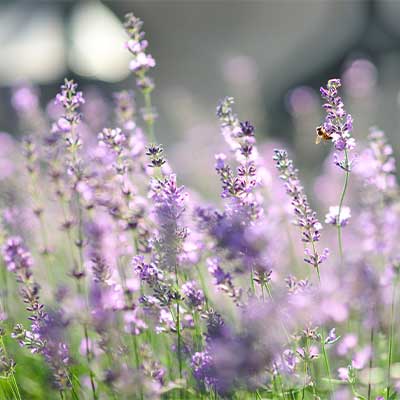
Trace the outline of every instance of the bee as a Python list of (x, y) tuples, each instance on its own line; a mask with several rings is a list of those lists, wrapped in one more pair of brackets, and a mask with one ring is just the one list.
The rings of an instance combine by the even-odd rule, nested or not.
[(323, 140), (327, 141), (332, 140), (332, 136), (325, 130), (323, 126), (318, 126), (316, 129), (316, 136), (315, 143), (318, 144)]

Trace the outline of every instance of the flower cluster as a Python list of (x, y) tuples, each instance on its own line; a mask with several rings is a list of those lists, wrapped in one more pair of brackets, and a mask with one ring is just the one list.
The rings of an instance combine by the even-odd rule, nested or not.
[(396, 168), (393, 150), (386, 138), (384, 133), (376, 128), (372, 128), (369, 137), (369, 145), (361, 154), (354, 173), (361, 179), (360, 197), (360, 201), (363, 205), (363, 210), (360, 214), (358, 222), (361, 228), (365, 250), (391, 257), (396, 257), (397, 248), (397, 242), (394, 238), (398, 229), (398, 205), (397, 200), (398, 190), (398, 186), (395, 174)]
[(326, 102), (323, 106), (327, 114), (323, 127), (326, 132), (330, 135), (337, 151), (352, 150), (355, 146), (355, 139), (350, 135), (353, 128), (353, 120), (350, 114), (348, 114), (344, 108), (344, 103), (338, 93), (338, 90), (341, 86), (341, 81), (338, 79), (332, 79), (328, 81), (326, 88), (322, 87), (320, 89), (321, 96)]
[(130, 62), (129, 69), (134, 72), (139, 72), (146, 71), (147, 69), (155, 67), (155, 61), (151, 55), (146, 53), (145, 51), (148, 45), (147, 40), (144, 40), (144, 33), (142, 30), (143, 22), (131, 13), (126, 15), (125, 22), (124, 26), (127, 32), (130, 37), (126, 44), (127, 48), (135, 58)]
[(115, 109), (117, 122), (120, 127), (124, 130), (131, 131), (136, 127), (135, 119), (136, 109), (133, 92), (129, 91), (121, 91), (114, 94)]
[(126, 14), (124, 26), (126, 31), (129, 36), (129, 39), (126, 44), (126, 48), (129, 50), (133, 57), (133, 58), (129, 65), (129, 69), (135, 73), (138, 79), (138, 85), (144, 90), (152, 90), (154, 85), (151, 79), (146, 76), (147, 71), (152, 68), (155, 67), (156, 63), (154, 59), (151, 55), (146, 53), (146, 50), (148, 46), (148, 41), (144, 39), (144, 33), (142, 30), (143, 22), (131, 13)]
[(292, 161), (285, 150), (275, 150), (274, 160), (277, 168), (280, 174), (280, 178), (284, 181), (287, 194), (290, 196), (294, 213), (296, 217), (296, 223), (301, 229), (303, 242), (312, 246), (305, 249), (305, 256), (304, 261), (318, 269), (320, 264), (325, 261), (329, 253), (328, 249), (324, 249), (322, 254), (318, 254), (315, 245), (316, 242), (320, 241), (322, 225), (318, 220), (315, 212), (310, 208), (307, 197), (304, 193), (304, 189), (301, 185), (298, 175), (298, 171), (294, 166)]
[(125, 135), (122, 132), (120, 128), (111, 129), (106, 127), (103, 131), (98, 134), (98, 140), (100, 145), (108, 148), (117, 155), (121, 155), (122, 152), (127, 139)]
[(69, 374), (68, 370), (69, 356), (69, 351), (67, 345), (61, 341), (60, 335), (53, 335), (56, 319), (50, 318), (39, 298), (39, 285), (34, 281), (32, 273), (32, 259), (30, 253), (25, 249), (21, 238), (17, 237), (10, 237), (6, 241), (3, 247), (3, 258), (9, 270), (15, 273), (18, 284), (19, 282), (22, 300), (26, 305), (26, 309), (30, 314), (29, 319), (31, 322), (31, 330), (26, 330), (21, 324), (17, 324), (14, 328), (12, 336), (19, 342), (21, 346), (25, 346), (30, 349), (32, 353), (39, 353), (43, 355), (53, 372), (55, 383), (60, 390), (63, 390), (69, 386)]
[(82, 92), (77, 90), (78, 86), (73, 80), (68, 80), (66, 78), (64, 83), (61, 87), (61, 91), (57, 95), (55, 100), (56, 104), (60, 105), (65, 109), (65, 113), (62, 117), (58, 119), (57, 124), (59, 129), (63, 132), (70, 132), (79, 123), (80, 119), (80, 115), (77, 111), (81, 105), (85, 104), (85, 100), (83, 96)]
[[(222, 188), (217, 205), (205, 194), (196, 193), (192, 174), (179, 177), (179, 159), (168, 165), (165, 148), (156, 141), (151, 94), (154, 84), (147, 74), (156, 64), (147, 51), (141, 20), (128, 13), (125, 25), (129, 38), (127, 46), (133, 57), (130, 65), (142, 97), (131, 91), (116, 92), (111, 103), (87, 91), (84, 98), (74, 81), (65, 80), (54, 104), (42, 110), (38, 89), (25, 85), (14, 90), (12, 99), (23, 141), (1, 132), (0, 160), (9, 170), (0, 181), (0, 241), (3, 263), (0, 279), (0, 397), (15, 400), (24, 398), (99, 399), (259, 399), (263, 398), (302, 399), (397, 398), (400, 392), (399, 375), (394, 366), (399, 363), (396, 310), (398, 305), (400, 204), (394, 153), (383, 133), (374, 129), (364, 150), (360, 139), (360, 161), (353, 166), (357, 179), (347, 182), (352, 164), (348, 154), (356, 145), (351, 135), (352, 122), (338, 93), (340, 80), (331, 80), (321, 91), (328, 117), (318, 131), (321, 137), (334, 143), (337, 164), (345, 171), (345, 183), (338, 207), (330, 207), (325, 222), (338, 228), (338, 251), (330, 228), (321, 236), (322, 227), (287, 150), (274, 150), (267, 144), (259, 154), (253, 124), (235, 114), (231, 96), (218, 103), (217, 115), (226, 148), (215, 148), (215, 169)], [(326, 207), (339, 190), (330, 171), (339, 171), (328, 159), (329, 172), (322, 168), (317, 195)], [(201, 166), (204, 177), (213, 170), (212, 166)], [(319, 269), (328, 257), (327, 242), (332, 250), (326, 267)], [(25, 156), (25, 168), (19, 166), (19, 152)], [(301, 267), (303, 261), (312, 266), (308, 271)], [(340, 228), (347, 227), (342, 239)], [(271, 168), (272, 155), (277, 168)], [(287, 222), (295, 216), (294, 226)]]

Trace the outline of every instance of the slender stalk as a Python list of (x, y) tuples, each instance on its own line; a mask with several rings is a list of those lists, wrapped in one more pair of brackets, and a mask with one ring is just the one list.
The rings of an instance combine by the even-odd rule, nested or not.
[(21, 400), (22, 398), (20, 394), (20, 393), (17, 383), (16, 379), (14, 374), (12, 374), (11, 379), (12, 383), (15, 388), (15, 390), (17, 394), (18, 399)]
[(345, 164), (346, 168), (345, 175), (345, 179), (342, 191), (340, 198), (339, 205), (337, 220), (338, 241), (339, 249), (339, 253), (342, 260), (343, 260), (343, 253), (342, 234), (340, 220), (341, 213), (343, 205), (343, 202), (347, 191), (349, 179), (349, 175), (350, 175), (348, 168), (349, 166), (347, 149), (344, 150), (345, 158)]
[[(176, 301), (177, 307), (176, 323), (177, 341), (178, 365), (179, 365), (179, 377), (181, 380), (183, 376), (182, 371), (183, 367), (182, 366), (182, 351), (181, 347), (182, 347), (181, 341), (182, 341), (181, 335), (180, 322), (180, 298), (178, 298), (177, 303)], [(175, 281), (177, 290), (179, 290), (179, 286), (178, 269), (176, 262), (174, 267), (175, 275)], [(182, 391), (180, 388), (179, 393), (179, 398), (182, 399)]]
[(254, 278), (254, 273), (253, 268), (251, 268), (250, 275), (250, 287), (253, 294), (254, 295), (256, 291), (255, 289)]
[(6, 314), (9, 315), (8, 298), (8, 276), (6, 267), (4, 265), (0, 265), (0, 269), (2, 270), (2, 288), (1, 292), (2, 296), (2, 305)]
[(149, 115), (152, 113), (151, 91), (147, 89), (142, 92), (144, 97), (145, 103), (146, 112), (148, 113), (146, 120), (148, 138), (150, 142), (155, 142), (154, 125), (154, 119), (153, 115)]
[[(321, 344), (323, 355), (324, 362), (328, 377), (330, 389), (333, 393), (333, 387), (331, 373), (330, 365), (328, 356), (325, 345), (325, 334), (323, 329), (321, 329)], [(321, 279), (320, 272), (318, 267), (318, 265), (316, 269), (317, 273), (320, 286), (321, 284)]]
[[(77, 394), (75, 390), (74, 384), (69, 375), (68, 379), (71, 385), (71, 390), (72, 398), (75, 400), (79, 400), (79, 396)], [(76, 379), (77, 381), (77, 379), (74, 374), (70, 372), (72, 377)]]
[[(77, 197), (78, 211), (78, 243), (77, 243), (79, 251), (79, 271), (83, 273), (83, 267), (84, 261), (82, 245), (83, 247), (83, 219), (82, 210), (80, 202), (80, 197), (78, 193)], [(88, 365), (89, 371), (89, 376), (90, 380), (93, 399), (96, 400), (98, 399), (94, 379), (94, 374), (92, 370), (90, 365), (91, 359), (91, 355), (90, 351), (88, 330), (86, 321), (83, 324), (83, 329), (86, 347), (86, 357)], [(89, 307), (86, 286), (84, 282), (83, 289), (78, 279), (77, 284), (79, 294), (83, 295), (85, 300), (85, 304), (87, 312), (89, 312)]]
[[(8, 378), (7, 379), (7, 383), (8, 382), (12, 390), (14, 395), (17, 399), (22, 400), (20, 393), (15, 377), (14, 373), (12, 372), (10, 377)], [(4, 337), (0, 336), (0, 345), (3, 351), (3, 353), (6, 358), (8, 358), (7, 350), (6, 349), (3, 338)]]
[(12, 384), (8, 378), (7, 381), (7, 382), (13, 395), (13, 399), (14, 398), (18, 400), (18, 397)]
[(323, 329), (321, 332), (321, 344), (323, 355), (325, 366), (328, 376), (329, 384), (331, 392), (333, 392), (333, 387), (329, 359), (326, 349), (325, 344), (325, 335)]
[(43, 213), (44, 208), (42, 204), (40, 187), (39, 180), (39, 169), (36, 170), (34, 161), (28, 157), (27, 161), (28, 167), (28, 174), (30, 179), (30, 183), (29, 183), (32, 201), (34, 206), (33, 210), (39, 222), (40, 234), (42, 242), (43, 252), (42, 254), (43, 260), (46, 265), (53, 282), (55, 282), (54, 268), (51, 257), (50, 252), (47, 230), (46, 229), (46, 225)]
[(207, 310), (208, 308), (208, 298), (209, 298), (207, 285), (206, 285), (204, 277), (199, 265), (197, 264), (196, 263), (196, 268), (200, 282), (200, 285), (203, 291), (205, 298), (205, 304)]
[(304, 381), (302, 391), (302, 398), (300, 399), (304, 400), (305, 394), (305, 390), (307, 381), (308, 369), (308, 364), (306, 360), (304, 363), (304, 372), (305, 376), (304, 377)]
[(177, 305), (177, 310), (176, 325), (178, 344), (178, 350), (177, 348), (178, 353), (179, 373), (179, 378), (182, 379), (182, 366), (181, 347), (181, 340), (180, 321), (180, 304), (178, 300)]
[(387, 371), (387, 381), (386, 396), (386, 400), (389, 400), (390, 396), (390, 383), (391, 367), (393, 352), (394, 327), (395, 312), (396, 292), (396, 281), (393, 281), (392, 295), (391, 306), (390, 322), (389, 335), (388, 360)]
[[(372, 353), (370, 359), (369, 364), (369, 368), (368, 387), (368, 400), (371, 400), (371, 388), (372, 390), (371, 381), (371, 377), (373, 362), (373, 355)], [(371, 327), (370, 336), (370, 342), (371, 350), (372, 352), (374, 341), (374, 329), (375, 328)]]

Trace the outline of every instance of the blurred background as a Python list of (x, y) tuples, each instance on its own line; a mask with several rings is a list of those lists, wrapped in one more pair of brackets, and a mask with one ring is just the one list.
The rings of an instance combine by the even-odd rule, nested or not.
[(157, 68), (152, 72), (156, 85), (154, 99), (159, 115), (155, 130), (158, 140), (166, 145), (169, 157), (183, 179), (197, 181), (198, 188), (206, 190), (210, 182), (204, 179), (204, 166), (206, 161), (211, 175), (215, 150), (221, 150), (221, 141), (215, 116), (215, 107), (219, 99), (227, 95), (234, 96), (240, 118), (254, 121), (259, 139), (270, 139), (290, 147), (305, 175), (311, 179), (317, 175), (328, 146), (322, 145), (319, 152), (314, 145), (315, 128), (323, 119), (318, 88), (330, 78), (339, 77), (343, 78), (346, 107), (355, 119), (355, 136), (360, 140), (366, 139), (370, 125), (377, 125), (385, 130), (398, 154), (400, 150), (399, 121), (400, 87), (400, 0), (321, 1), (315, 0), (213, 1), (190, 0), (182, 1), (122, 1), (0, 0), (0, 130), (18, 136), (18, 127), (11, 103), (11, 95), (15, 85), (28, 82), (38, 86), (43, 107), (52, 100), (65, 76), (78, 81), (87, 99), (86, 112), (106, 121), (102, 108), (111, 102), (113, 91), (135, 87), (127, 67), (130, 58), (123, 45), (126, 37), (120, 23), (125, 13), (131, 11), (143, 19), (150, 51), (157, 61)]

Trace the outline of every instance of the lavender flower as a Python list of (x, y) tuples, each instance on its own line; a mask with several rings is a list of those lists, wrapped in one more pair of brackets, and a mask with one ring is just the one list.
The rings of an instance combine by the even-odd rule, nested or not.
[(122, 91), (120, 92), (114, 93), (115, 111), (117, 122), (121, 129), (131, 132), (136, 128), (135, 118), (136, 108), (135, 103), (134, 96), (133, 92), (129, 91)]
[(100, 146), (106, 147), (118, 155), (120, 155), (127, 140), (126, 136), (122, 133), (121, 129), (117, 128), (113, 129), (106, 128), (98, 134), (98, 138)]
[(234, 102), (233, 98), (227, 97), (221, 101), (217, 107), (217, 116), (220, 121), (222, 134), (234, 153), (236, 159), (239, 164), (235, 174), (230, 166), (226, 162), (226, 157), (223, 153), (215, 155), (216, 161), (215, 168), (220, 178), (223, 190), (222, 197), (234, 199), (232, 207), (234, 213), (243, 208), (242, 212), (248, 214), (251, 220), (256, 220), (260, 218), (262, 214), (261, 201), (261, 195), (255, 192), (260, 183), (260, 179), (257, 175), (258, 161), (258, 155), (255, 145), (255, 128), (249, 121), (241, 122), (233, 112), (232, 106)]
[(162, 270), (173, 270), (177, 267), (178, 257), (182, 247), (182, 243), (186, 236), (186, 230), (181, 224), (182, 217), (185, 210), (185, 202), (186, 194), (183, 187), (177, 187), (176, 175), (172, 174), (161, 179), (152, 179), (151, 197), (154, 203), (154, 210), (158, 225), (158, 230), (159, 234), (155, 244), (159, 250), (159, 258), (158, 262)]
[(196, 285), (195, 281), (190, 281), (183, 284), (181, 290), (182, 290), (182, 294), (186, 297), (187, 302), (191, 308), (197, 309), (202, 307), (201, 306), (203, 305), (204, 301), (204, 296), (203, 291), (197, 288)]
[(137, 81), (137, 85), (144, 96), (145, 102), (145, 106), (142, 111), (142, 115), (147, 124), (149, 138), (154, 141), (153, 123), (157, 116), (155, 109), (152, 107), (150, 95), (154, 88), (153, 80), (147, 75), (148, 70), (155, 67), (156, 63), (154, 59), (150, 54), (146, 53), (148, 42), (144, 38), (145, 33), (142, 30), (143, 23), (139, 18), (135, 17), (132, 13), (128, 13), (125, 17), (124, 27), (130, 39), (127, 41), (126, 46), (133, 58), (129, 65), (129, 69), (136, 75)]
[(395, 160), (393, 156), (393, 149), (388, 143), (384, 133), (376, 128), (372, 128), (369, 137), (369, 146), (362, 152), (356, 168), (355, 172), (360, 179), (362, 184), (360, 201), (363, 207), (358, 220), (364, 240), (364, 249), (370, 251), (387, 256), (391, 256), (396, 257), (397, 245), (397, 241), (395, 237), (398, 230), (398, 209), (397, 205), (398, 187), (395, 175)]
[[(343, 102), (337, 91), (341, 86), (341, 81), (338, 79), (332, 79), (328, 81), (326, 88), (322, 87), (320, 89), (321, 96), (326, 102), (323, 106), (327, 114), (323, 127), (327, 134), (331, 136), (336, 150), (341, 152), (354, 149), (356, 144), (355, 139), (350, 135), (353, 128), (353, 120), (350, 114), (345, 111)], [(336, 164), (347, 172), (351, 169), (351, 162), (347, 158), (341, 162), (338, 155), (336, 155)]]
[(211, 355), (206, 351), (202, 352), (197, 352), (193, 355), (191, 360), (191, 364), (193, 375), (199, 382), (211, 387), (215, 386), (216, 382), (215, 374), (214, 370), (215, 368)]
[(65, 140), (68, 153), (67, 160), (69, 175), (73, 177), (74, 181), (74, 186), (82, 179), (83, 171), (82, 161), (78, 156), (78, 151), (82, 146), (82, 142), (78, 126), (81, 120), (81, 116), (78, 110), (81, 105), (85, 103), (82, 92), (78, 91), (78, 85), (72, 80), (65, 79), (64, 83), (61, 87), (61, 91), (57, 94), (55, 103), (62, 106), (64, 110), (64, 114), (57, 120), (57, 127), (62, 134)]
[(23, 243), (21, 237), (10, 237), (3, 246), (2, 251), (4, 261), (8, 270), (15, 273), (20, 274), (25, 278), (29, 278), (31, 275), (31, 268), (33, 264), (33, 261), (30, 253), (23, 247)]
[(275, 150), (275, 154), (274, 158), (277, 168), (280, 173), (280, 177), (285, 183), (285, 188), (287, 193), (290, 197), (294, 212), (297, 219), (296, 225), (300, 227), (302, 234), (302, 241), (311, 245), (311, 249), (306, 247), (305, 252), (306, 258), (303, 260), (318, 269), (320, 264), (324, 262), (328, 255), (328, 250), (324, 249), (323, 253), (319, 255), (314, 244), (320, 240), (320, 233), (322, 226), (318, 220), (315, 212), (310, 207), (306, 196), (298, 178), (298, 170), (294, 168), (293, 163), (289, 158), (286, 150)]
[[(0, 280), (0, 321), (0, 353), (1, 394), (21, 399), (15, 379), (22, 380), (23, 397), (34, 386), (35, 397), (68, 399), (88, 396), (88, 386), (94, 399), (136, 397), (141, 399), (190, 398), (365, 398), (394, 399), (398, 385), (395, 365), (398, 361), (396, 334), (397, 299), (400, 207), (394, 152), (383, 133), (374, 128), (357, 164), (348, 156), (356, 144), (352, 134), (352, 120), (339, 96), (340, 80), (331, 80), (321, 91), (327, 116), (318, 134), (333, 143), (335, 164), (345, 171), (346, 181), (338, 207), (331, 206), (324, 222), (337, 226), (341, 250), (341, 228), (349, 225), (350, 208), (343, 206), (350, 169), (361, 178), (351, 200), (352, 226), (346, 227), (346, 260), (333, 254), (323, 280), (314, 285), (310, 274), (297, 269), (298, 257), (318, 270), (328, 257), (328, 249), (320, 249), (322, 227), (306, 196), (296, 169), (285, 150), (275, 150), (274, 159), (283, 187), (271, 179), (270, 164), (259, 155), (254, 125), (236, 116), (233, 97), (226, 97), (217, 105), (217, 117), (227, 148), (215, 154), (215, 169), (221, 184), (222, 208), (206, 206), (200, 195), (179, 185), (161, 145), (154, 139), (153, 126), (156, 114), (150, 97), (155, 85), (149, 75), (156, 63), (148, 51), (141, 20), (129, 13), (124, 26), (129, 37), (126, 46), (132, 57), (129, 67), (143, 96), (142, 110), (132, 91), (116, 92), (113, 105), (90, 95), (86, 103), (75, 82), (66, 79), (55, 102), (42, 111), (37, 90), (26, 85), (13, 89), (12, 102), (24, 132), (30, 133), (21, 146), (5, 134), (7, 151), (0, 154), (8, 171), (0, 180), (4, 225), (0, 222), (0, 236), (4, 265)], [(41, 265), (34, 267), (33, 258), (16, 232), (33, 243), (32, 254), (39, 254), (38, 239), (50, 238), (53, 250), (44, 262), (55, 274), (48, 279)], [(35, 196), (25, 196), (25, 181), (16, 158), (18, 147), (24, 153)], [(298, 241), (287, 223), (285, 191), (289, 198), (300, 236)], [(336, 189), (336, 181), (331, 175), (322, 177), (325, 207), (332, 204), (327, 195)], [(34, 355), (36, 368), (28, 368), (27, 351), (8, 351), (10, 337)], [(51, 373), (54, 392), (49, 388), (39, 370), (45, 363)], [(24, 209), (35, 211), (39, 224), (26, 224)], [(76, 284), (76, 292), (63, 281), (71, 270)], [(341, 382), (331, 380), (330, 367), (348, 366), (337, 371)], [(28, 316), (27, 324), (21, 324), (20, 311)], [(16, 278), (18, 284), (10, 285), (9, 275)], [(380, 373), (384, 368), (386, 376), (383, 384)], [(330, 172), (337, 169), (329, 159)], [(262, 152), (272, 151), (268, 143)], [(85, 119), (79, 113), (86, 108)]]
[(65, 79), (64, 83), (61, 87), (61, 91), (57, 95), (55, 100), (56, 104), (61, 105), (65, 110), (65, 114), (59, 119), (57, 123), (59, 128), (62, 132), (71, 132), (74, 128), (79, 122), (81, 117), (77, 111), (79, 107), (85, 103), (85, 100), (81, 91), (77, 91), (78, 86), (73, 80), (69, 80)]
[(25, 330), (21, 324), (16, 325), (13, 332), (13, 336), (21, 345), (29, 348), (32, 353), (38, 353), (42, 354), (53, 371), (53, 375), (57, 388), (63, 390), (70, 385), (68, 368), (69, 360), (69, 353), (67, 345), (61, 341), (61, 335), (57, 329), (57, 324), (60, 319), (48, 314), (44, 309), (44, 305), (40, 303), (39, 292), (39, 286), (33, 279), (31, 268), (33, 263), (29, 252), (26, 251), (23, 245), (22, 239), (17, 237), (12, 237), (8, 239), (3, 247), (3, 258), (9, 270), (15, 273), (17, 281), (20, 285), (20, 289), (23, 302), (26, 304), (26, 310), (31, 314), (28, 318), (31, 322), (31, 331)]
[(349, 207), (342, 206), (340, 213), (340, 220), (338, 220), (339, 214), (339, 207), (335, 206), (333, 206), (329, 208), (329, 212), (330, 213), (326, 214), (325, 221), (325, 223), (330, 224), (335, 226), (339, 225), (343, 227), (347, 225), (351, 217), (351, 211)]
[(216, 258), (209, 258), (207, 261), (209, 273), (214, 277), (214, 283), (219, 290), (226, 293), (238, 304), (240, 304), (240, 300), (242, 295), (242, 288), (236, 288), (233, 283), (232, 279), (231, 274), (227, 273), (222, 269), (220, 265), (220, 261)]
[(130, 51), (134, 58), (130, 63), (129, 67), (131, 71), (138, 73), (144, 72), (151, 68), (155, 67), (155, 61), (151, 55), (146, 53), (145, 51), (148, 46), (148, 41), (143, 39), (144, 33), (141, 29), (143, 25), (143, 22), (132, 14), (130, 13), (125, 16), (125, 23), (124, 25), (127, 32), (130, 37), (126, 44), (127, 49)]

